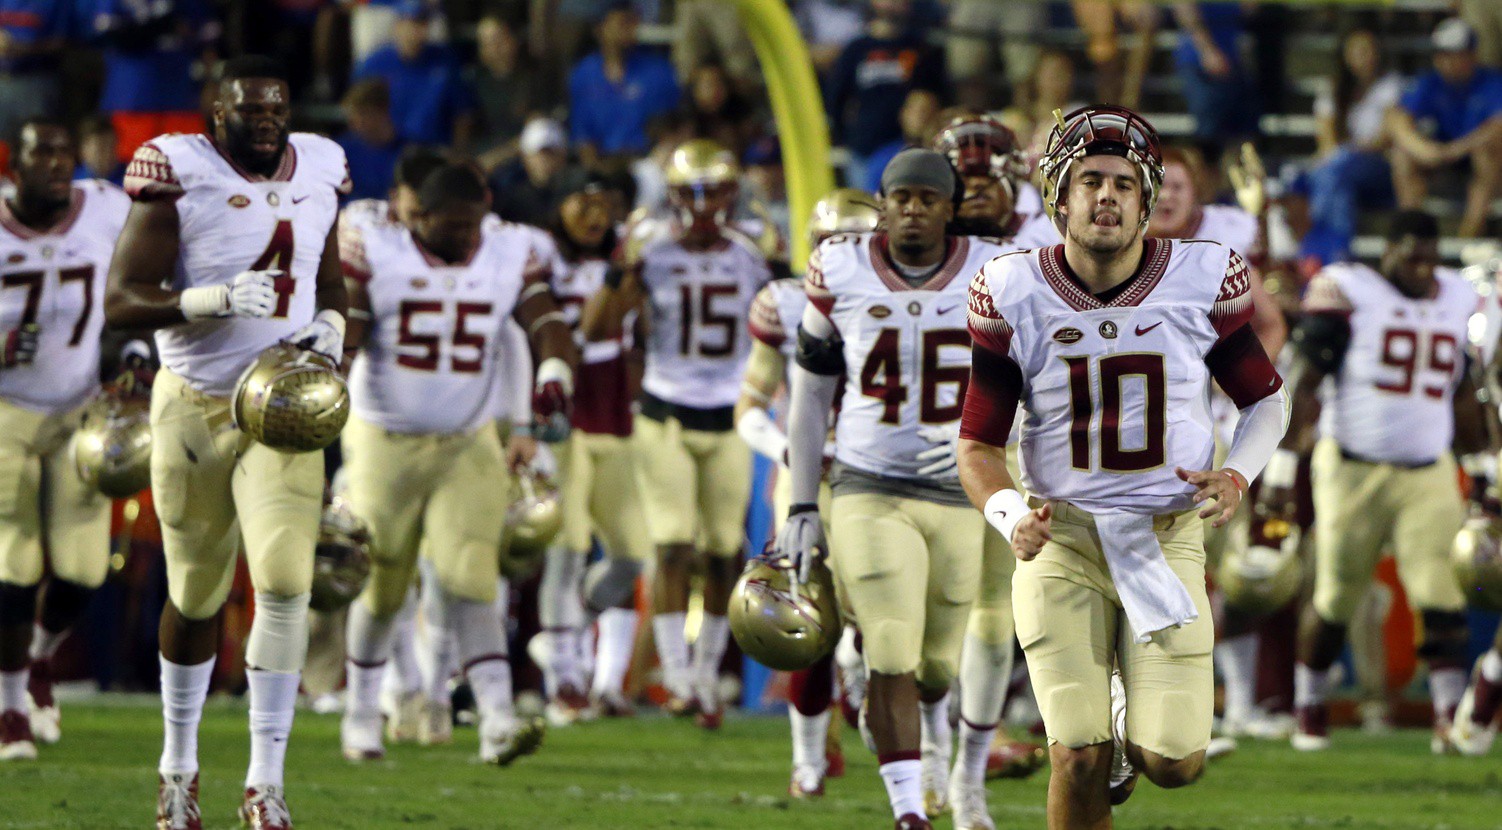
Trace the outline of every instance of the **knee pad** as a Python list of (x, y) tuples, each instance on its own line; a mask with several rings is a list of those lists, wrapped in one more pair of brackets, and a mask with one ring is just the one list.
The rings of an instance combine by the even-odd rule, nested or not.
[(87, 586), (67, 580), (54, 577), (48, 584), (41, 610), (40, 621), (43, 628), (50, 632), (58, 633), (67, 630), (81, 617), (95, 591), (97, 586)]
[(1417, 651), (1418, 655), (1432, 663), (1459, 666), (1466, 665), (1468, 638), (1467, 618), (1464, 612), (1454, 611), (1422, 610), (1421, 615), (1424, 629), (1422, 642)]
[(35, 618), (37, 591), (37, 585), (24, 586), (6, 582), (0, 582), (0, 626), (15, 626), (32, 624)]
[(585, 572), (583, 594), (586, 608), (595, 613), (616, 607), (631, 597), (635, 589), (635, 583), (642, 571), (641, 563), (631, 560), (605, 557), (588, 568)]
[(304, 666), (308, 644), (308, 607), (310, 592), (288, 597), (258, 592), (256, 599), (255, 613), (246, 650), (246, 663), (250, 667), (273, 672), (288, 673), (300, 672)]

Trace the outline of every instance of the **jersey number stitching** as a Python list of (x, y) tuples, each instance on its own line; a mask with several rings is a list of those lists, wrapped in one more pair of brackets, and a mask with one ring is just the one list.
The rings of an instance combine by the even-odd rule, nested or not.
[[(1100, 390), (1099, 455), (1100, 469), (1109, 472), (1140, 472), (1154, 469), (1166, 463), (1166, 376), (1164, 355), (1155, 353), (1120, 353), (1099, 358), (1095, 364)], [(1087, 356), (1063, 357), (1068, 367), (1072, 417), (1070, 435), (1071, 465), (1078, 470), (1091, 471), (1091, 427), (1095, 412), (1090, 381), (1091, 358)], [(1122, 382), (1129, 377), (1142, 377), (1144, 389), (1144, 446), (1133, 449), (1122, 448)]]
[(295, 292), (296, 282), (291, 273), (295, 248), (293, 228), (291, 220), (282, 219), (277, 222), (267, 246), (249, 270), (255, 271), (280, 270), (284, 274), (273, 279), (273, 288), (277, 295), (277, 305), (272, 316), (276, 318), (287, 318), (291, 299)]
[[(714, 298), (722, 296), (739, 296), (740, 288), (734, 285), (695, 284), (685, 283), (680, 286), (680, 354), (684, 356), (713, 357), (723, 357), (735, 353), (738, 329), (738, 316), (733, 313), (717, 313), (713, 307)], [(704, 331), (712, 328), (723, 330), (723, 335), (718, 344), (705, 344)]]
[[(969, 378), (969, 366), (940, 366), (939, 361), (940, 350), (945, 346), (969, 347), (971, 342), (968, 332), (960, 329), (939, 329), (924, 332), (922, 336), (922, 363), (920, 371), (920, 422), (925, 424), (948, 423), (960, 418)], [(899, 424), (901, 406), (908, 400), (908, 388), (902, 383), (901, 334), (900, 329), (888, 327), (880, 331), (861, 369), (860, 382), (862, 395), (882, 401), (884, 407), (881, 423)], [(942, 406), (938, 405), (938, 387), (943, 384), (957, 385), (957, 395), (954, 404)]]
[[(398, 308), (399, 321), (397, 347), (415, 347), (422, 350), (421, 354), (400, 353), (396, 357), (396, 362), (402, 366), (421, 371), (439, 371), (442, 338), (436, 334), (420, 334), (411, 330), (413, 319), (419, 314), (444, 314), (444, 304), (436, 300), (407, 300), (401, 302)], [(482, 370), (488, 341), (484, 334), (466, 330), (469, 317), (489, 315), (493, 310), (492, 303), (460, 302), (455, 305), (450, 352), (450, 370), (455, 373), (477, 374)], [(454, 351), (461, 346), (473, 347), (475, 356), (471, 359), (462, 359)]]
[[(60, 285), (76, 281), (81, 282), (83, 291), (83, 307), (75, 323), (68, 345), (75, 346), (80, 343), (94, 307), (93, 284), (95, 268), (92, 264), (59, 270), (58, 275)], [(5, 288), (24, 287), (27, 293), (21, 321), (23, 325), (35, 324), (39, 309), (45, 272), (39, 271), (8, 273), (0, 282)]]
[[(1416, 374), (1419, 370), (1421, 333), (1412, 329), (1389, 329), (1384, 331), (1381, 358), (1381, 364), (1399, 369), (1403, 375), (1395, 382), (1379, 382), (1374, 385), (1379, 390), (1404, 395), (1409, 394), (1413, 389)], [(1448, 379), (1454, 377), (1459, 349), (1458, 339), (1448, 333), (1434, 332), (1430, 334), (1427, 351), (1428, 368)], [(1425, 384), (1422, 388), (1424, 395), (1438, 399), (1444, 396), (1447, 385), (1433, 386)], [(1402, 352), (1394, 352), (1394, 346), (1400, 343), (1407, 343)]]

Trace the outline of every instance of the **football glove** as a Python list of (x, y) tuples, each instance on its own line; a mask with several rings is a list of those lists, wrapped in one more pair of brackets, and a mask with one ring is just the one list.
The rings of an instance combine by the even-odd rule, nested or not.
[(776, 552), (793, 563), (800, 584), (807, 583), (811, 577), (814, 565), (824, 559), (827, 547), (819, 512), (816, 505), (794, 505), (776, 537)]
[(918, 430), (918, 435), (936, 445), (915, 455), (917, 460), (929, 463), (917, 471), (921, 476), (946, 477), (953, 475), (957, 470), (957, 447), (959, 436), (959, 421), (952, 424), (923, 427)]
[(38, 347), (39, 327), (33, 323), (25, 323), (5, 335), (3, 343), (3, 351), (0, 351), (0, 366), (9, 367), (28, 365), (32, 363)]
[(565, 440), (569, 436), (572, 386), (572, 371), (566, 362), (555, 356), (542, 361), (538, 368), (535, 379), (533, 406), (534, 415), (539, 425), (538, 438), (544, 442), (555, 443)]
[(324, 355), (337, 363), (342, 360), (345, 328), (345, 320), (337, 311), (326, 309), (317, 314), (312, 322), (292, 335), (288, 341), (301, 348)]
[(1241, 147), (1240, 160), (1230, 165), (1227, 172), (1234, 189), (1237, 201), (1243, 210), (1255, 217), (1260, 217), (1267, 206), (1266, 183), (1266, 174), (1264, 166), (1252, 142), (1245, 142)]
[(228, 285), (200, 286), (186, 289), (180, 293), (179, 306), (185, 317), (189, 320), (228, 316), (261, 319), (271, 317), (277, 306), (276, 279), (285, 275), (281, 270), (245, 271), (237, 274)]

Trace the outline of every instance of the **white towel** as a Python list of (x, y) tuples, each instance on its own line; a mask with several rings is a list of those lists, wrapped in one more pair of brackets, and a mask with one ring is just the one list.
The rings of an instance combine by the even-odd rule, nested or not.
[(1115, 587), (1137, 643), (1148, 643), (1156, 632), (1193, 623), (1198, 617), (1198, 611), (1186, 588), (1167, 562), (1153, 530), (1154, 515), (1107, 511), (1095, 514), (1095, 520), (1104, 554)]

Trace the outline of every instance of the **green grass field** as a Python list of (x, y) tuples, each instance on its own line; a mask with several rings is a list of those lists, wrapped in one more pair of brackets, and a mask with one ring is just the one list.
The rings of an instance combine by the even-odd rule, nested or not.
[[(890, 828), (891, 820), (872, 757), (848, 734), (849, 773), (819, 802), (791, 802), (785, 795), (789, 753), (784, 719), (767, 717), (734, 718), (717, 734), (701, 733), (689, 723), (653, 717), (586, 725), (552, 732), (540, 753), (506, 770), (473, 763), (474, 730), (459, 730), (455, 745), (437, 749), (397, 746), (384, 763), (355, 767), (338, 757), (338, 718), (300, 712), (290, 752), (289, 794), (299, 829), (368, 828), (627, 830), (631, 828), (863, 828)], [(1344, 731), (1331, 752), (1316, 756), (1296, 754), (1283, 745), (1244, 743), (1240, 752), (1215, 764), (1202, 782), (1187, 790), (1165, 793), (1143, 782), (1132, 800), (1117, 811), (1117, 828), (1192, 830), (1259, 828), (1403, 828), (1502, 828), (1502, 762), (1491, 759), (1431, 758), (1426, 734), (1413, 731), (1379, 738)], [(63, 744), (44, 748), (40, 762), (0, 766), (0, 828), (150, 828), (160, 728), (153, 699), (138, 696), (65, 707)], [(247, 750), (244, 709), (238, 702), (215, 701), (205, 717), (202, 735), (202, 801), (207, 829), (238, 827), (235, 819)], [(1024, 782), (995, 782), (990, 791), (999, 828), (1042, 828), (1045, 774)]]

